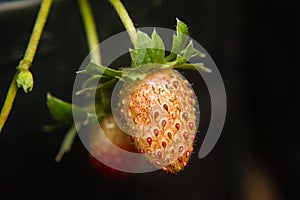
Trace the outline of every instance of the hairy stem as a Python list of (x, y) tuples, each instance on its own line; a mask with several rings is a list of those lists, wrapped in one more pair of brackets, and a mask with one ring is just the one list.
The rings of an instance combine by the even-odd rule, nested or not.
[(96, 48), (99, 44), (98, 36), (97, 34), (95, 22), (93, 17), (91, 8), (89, 2), (89, 0), (78, 0), (78, 2), (84, 26), (86, 32), (89, 49), (92, 53), (91, 55), (91, 59), (97, 64), (101, 64), (101, 59), (100, 48)]
[(40, 7), (30, 39), (26, 49), (25, 54), (23, 58), (19, 63), (18, 68), (17, 66), (18, 71), (14, 77), (9, 88), (5, 101), (1, 111), (0, 118), (0, 134), (6, 121), (12, 108), (17, 92), (18, 87), (22, 87), (25, 92), (31, 91), (33, 87), (33, 79), (32, 74), (28, 71), (31, 65), (38, 46), (41, 35), (49, 13), (52, 4), (52, 0), (43, 0)]
[(120, 18), (126, 29), (128, 33), (132, 43), (135, 46), (137, 38), (137, 33), (133, 23), (131, 19), (124, 6), (120, 0), (109, 0), (111, 4), (112, 4)]

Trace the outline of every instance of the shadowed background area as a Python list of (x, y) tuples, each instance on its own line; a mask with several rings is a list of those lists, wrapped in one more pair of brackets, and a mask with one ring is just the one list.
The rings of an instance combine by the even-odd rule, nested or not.
[[(190, 35), (206, 49), (214, 60), (223, 78), (228, 98), (228, 111), (224, 130), (217, 144), (209, 155), (203, 159), (198, 159), (197, 154), (202, 143), (209, 114), (209, 109), (203, 108), (204, 118), (196, 144), (196, 149), (186, 170), (176, 175), (169, 175), (159, 171), (142, 174), (133, 174), (124, 178), (112, 179), (98, 172), (91, 163), (88, 153), (77, 136), (70, 153), (66, 154), (61, 163), (56, 163), (54, 159), (67, 128), (51, 133), (45, 133), (40, 130), (42, 126), (53, 122), (46, 105), (46, 97), (47, 91), (67, 101), (71, 101), (73, 82), (80, 64), (88, 53), (88, 49), (79, 9), (76, 1), (54, 1), (32, 68), (35, 81), (35, 88), (29, 95), (19, 90), (12, 112), (0, 137), (0, 199), (8, 199), (24, 197), (46, 199), (79, 198), (111, 199), (115, 198), (142, 199), (189, 199), (212, 200), (218, 199), (271, 200), (299, 199), (297, 182), (299, 178), (299, 132), (296, 126), (298, 118), (295, 113), (299, 99), (296, 95), (299, 91), (296, 79), (296, 48), (298, 39), (294, 29), (298, 25), (295, 7), (289, 4), (257, 1), (221, 0), (180, 1), (176, 0), (153, 0), (123, 1), (137, 27), (154, 26), (175, 29), (176, 17), (187, 23), (190, 28)], [(8, 87), (27, 44), (38, 9), (38, 1), (20, 6), (11, 6), (0, 3), (0, 107), (2, 107)], [(113, 8), (108, 2), (91, 0), (92, 7), (96, 20), (100, 41), (125, 30)], [(186, 72), (192, 83), (203, 84), (191, 73)], [(201, 88), (199, 88), (198, 100), (210, 103), (207, 96), (201, 96)]]

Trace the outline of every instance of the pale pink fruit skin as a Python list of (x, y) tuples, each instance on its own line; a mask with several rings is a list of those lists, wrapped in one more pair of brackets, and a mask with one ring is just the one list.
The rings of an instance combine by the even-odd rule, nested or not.
[(125, 122), (129, 134), (134, 135), (133, 139), (135, 147), (155, 166), (171, 173), (175, 173), (183, 169), (187, 164), (193, 150), (193, 145), (197, 130), (196, 117), (197, 100), (194, 92), (188, 81), (177, 71), (168, 67), (167, 69), (155, 69), (150, 71), (143, 80), (134, 82), (126, 83), (123, 88), (119, 93), (121, 101), (119, 105), (120, 115)]

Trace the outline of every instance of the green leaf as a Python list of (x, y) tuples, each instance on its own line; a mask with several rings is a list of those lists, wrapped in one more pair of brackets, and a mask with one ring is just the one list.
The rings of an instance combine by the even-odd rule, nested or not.
[(193, 57), (197, 55), (193, 46), (193, 45), (192, 41), (190, 41), (186, 48), (185, 47), (185, 51), (184, 49), (182, 53), (184, 59), (187, 61), (188, 61)]
[(143, 80), (151, 69), (164, 68), (169, 66), (173, 64), (171, 63), (166, 63), (162, 64), (154, 63), (148, 63), (150, 64), (145, 64), (138, 67), (129, 68), (125, 68), (123, 69), (125, 73), (124, 74), (122, 77), (123, 81), (130, 81)]
[(165, 62), (166, 67), (167, 66), (171, 66), (169, 67), (175, 68), (176, 66), (180, 66), (187, 63), (186, 59), (182, 56), (181, 55), (177, 55), (176, 60), (168, 62)]
[(76, 96), (77, 95), (87, 94), (96, 90), (98, 90), (106, 88), (113, 85), (117, 79), (111, 79), (107, 80), (99, 82), (99, 84), (95, 86), (95, 85), (87, 87), (85, 87), (82, 89), (76, 92)]
[(111, 69), (111, 68), (96, 64), (96, 63), (91, 62), (87, 65), (86, 69), (78, 72), (77, 73), (87, 74), (96, 75), (102, 75), (112, 77), (118, 77), (122, 76), (123, 72), (118, 70)]
[(150, 56), (152, 59), (152, 63), (163, 63), (165, 54), (165, 47), (163, 42), (161, 38), (157, 33), (155, 30), (154, 30), (152, 34), (152, 43), (150, 48), (151, 56)]
[(152, 43), (151, 39), (147, 34), (143, 32), (138, 30), (137, 34), (138, 34), (137, 40), (136, 42), (135, 49), (143, 49), (151, 47), (151, 43)]
[(124, 80), (134, 81), (139, 80), (143, 80), (145, 78), (146, 74), (141, 72), (142, 71), (128, 71), (122, 78), (126, 79)]
[(206, 67), (205, 67), (203, 63), (193, 63), (192, 65), (197, 69), (199, 69), (205, 72), (210, 73), (212, 72), (212, 70)]
[(86, 92), (83, 91), (91, 91), (104, 86), (109, 82), (113, 82), (116, 81), (116, 78), (114, 78), (106, 76), (97, 75), (93, 75), (85, 81), (82, 86), (82, 89), (76, 92), (77, 96), (78, 95)]
[(90, 86), (92, 87), (86, 87), (76, 92), (76, 95), (81, 95), (90, 93), (96, 90), (98, 88), (94, 86)]
[(193, 63), (191, 64), (189, 63), (185, 63), (181, 65), (176, 65), (172, 67), (178, 69), (194, 70), (199, 69), (205, 72), (210, 73), (212, 72), (210, 68), (209, 70), (209, 68), (205, 67), (203, 63)]
[(87, 79), (83, 84), (82, 87), (84, 88), (94, 86), (98, 84), (99, 80), (107, 78), (106, 76), (98, 75), (93, 75)]
[(165, 50), (164, 44), (162, 40), (155, 30), (154, 30), (151, 36), (151, 38), (145, 33), (141, 31), (138, 31), (138, 35), (136, 44), (134, 50), (130, 50), (130, 53), (132, 61), (132, 65), (134, 66), (138, 66), (149, 63), (162, 63), (164, 62)]
[(177, 31), (176, 35), (173, 36), (173, 41), (170, 55), (166, 58), (166, 61), (170, 61), (175, 59), (177, 55), (178, 54), (183, 50), (187, 42), (188, 38), (188, 29), (187, 25), (178, 19), (176, 17), (177, 22), (176, 31)]
[(73, 123), (73, 116), (72, 112), (74, 111), (79, 116), (81, 116), (78, 118), (82, 118), (83, 122), (87, 117), (87, 113), (77, 106), (73, 105), (70, 103), (64, 101), (52, 96), (49, 92), (47, 95), (47, 105), (50, 112), (54, 119), (62, 123), (69, 124)]
[(183, 57), (184, 58), (188, 61), (192, 58), (192, 57), (197, 56), (201, 58), (205, 58), (206, 56), (207, 55), (194, 48), (193, 43), (194, 42), (190, 41), (186, 48), (180, 53)]
[(181, 34), (188, 35), (188, 28), (186, 24), (177, 18), (176, 17), (177, 24), (176, 31), (177, 29), (177, 34)]
[(199, 51), (200, 50), (194, 49), (196, 55), (200, 57), (201, 58), (205, 58), (206, 56), (206, 54)]
[(145, 63), (149, 62), (149, 59), (147, 57), (147, 49), (130, 49), (130, 54), (132, 62), (132, 66), (137, 66), (145, 64)]

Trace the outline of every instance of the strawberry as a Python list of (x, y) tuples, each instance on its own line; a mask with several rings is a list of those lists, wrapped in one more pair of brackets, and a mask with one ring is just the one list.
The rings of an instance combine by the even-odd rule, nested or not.
[(131, 151), (135, 152), (135, 150), (131, 143), (130, 137), (119, 129), (114, 120), (111, 114), (108, 114), (100, 124), (101, 127), (105, 136), (103, 135), (98, 136), (98, 133), (96, 127), (91, 127), (90, 130), (91, 131), (88, 144), (95, 156), (90, 155), (90, 159), (93, 166), (95, 166), (97, 170), (101, 174), (110, 179), (113, 178), (113, 179), (124, 178), (128, 177), (132, 174), (130, 173), (123, 172), (105, 165), (96, 158), (100, 158), (104, 160), (114, 166), (118, 165), (121, 163), (133, 168), (138, 163), (129, 163), (123, 156), (118, 154), (118, 153), (115, 149), (110, 147), (104, 137), (106, 137), (115, 145), (127, 151)]
[(196, 133), (196, 111), (197, 105), (196, 96), (189, 82), (177, 71), (171, 68), (151, 68), (144, 73), (143, 79), (130, 82), (125, 82), (119, 93), (120, 101), (118, 108), (121, 118), (130, 134), (136, 149), (146, 157), (151, 164), (158, 168), (171, 173), (175, 173), (181, 171), (186, 166), (193, 151), (193, 146)]

